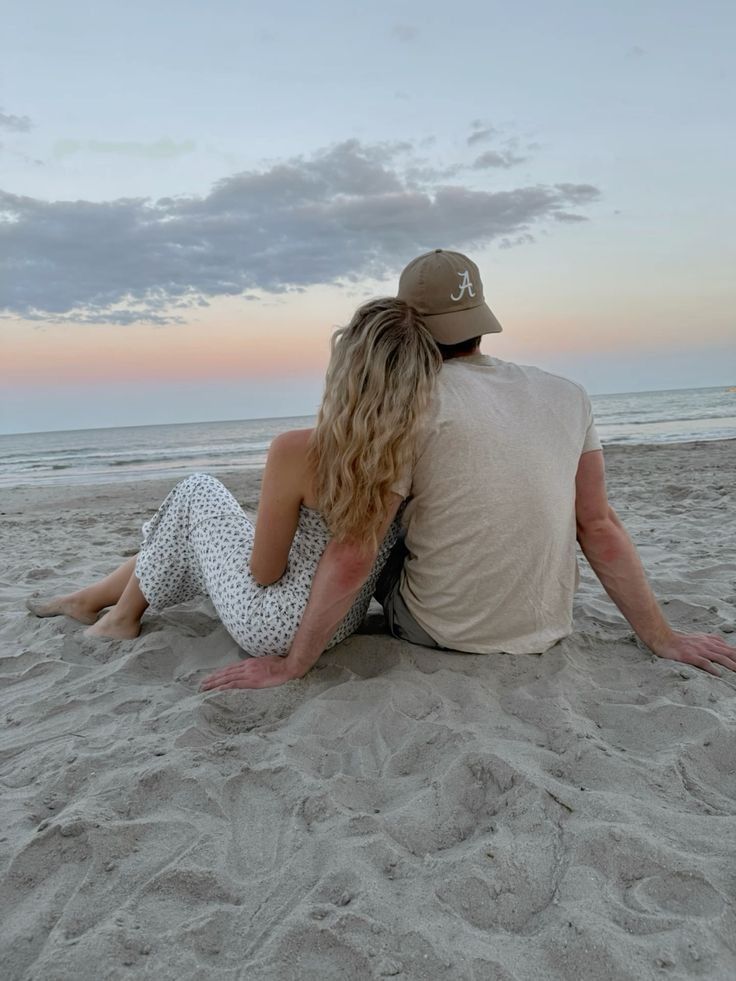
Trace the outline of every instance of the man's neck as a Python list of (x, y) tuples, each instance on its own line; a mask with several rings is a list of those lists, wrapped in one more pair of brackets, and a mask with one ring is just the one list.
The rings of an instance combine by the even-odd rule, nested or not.
[(472, 357), (482, 353), (480, 345), (471, 351), (467, 351), (462, 353), (443, 356), (443, 361), (448, 362), (446, 361), (457, 360), (463, 358)]

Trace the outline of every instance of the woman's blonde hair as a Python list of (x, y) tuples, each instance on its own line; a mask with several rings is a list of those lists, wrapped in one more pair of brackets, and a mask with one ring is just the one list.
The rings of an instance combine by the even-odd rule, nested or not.
[(332, 339), (332, 353), (326, 377), (325, 391), (308, 452), (314, 474), (317, 502), (331, 534), (337, 539), (376, 544), (378, 531), (386, 516), (389, 496), (398, 478), (411, 466), (413, 447), (419, 421), (442, 363), (438, 348), (418, 313), (404, 302), (394, 298), (382, 298), (361, 305), (347, 326), (335, 332)]

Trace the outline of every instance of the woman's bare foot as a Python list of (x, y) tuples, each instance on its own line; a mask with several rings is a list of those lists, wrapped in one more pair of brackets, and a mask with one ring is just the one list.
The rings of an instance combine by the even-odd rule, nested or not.
[(93, 609), (73, 594), (65, 595), (43, 599), (37, 593), (26, 600), (27, 609), (38, 617), (50, 617), (64, 615), (86, 624), (93, 624), (97, 621), (98, 611)]
[(141, 625), (139, 620), (133, 621), (116, 616), (113, 607), (91, 626), (84, 631), (84, 637), (124, 640), (136, 638), (140, 633)]

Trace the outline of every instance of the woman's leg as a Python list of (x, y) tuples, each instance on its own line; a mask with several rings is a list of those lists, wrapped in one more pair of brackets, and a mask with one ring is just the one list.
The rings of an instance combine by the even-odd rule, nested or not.
[(149, 604), (141, 591), (137, 577), (131, 572), (124, 590), (115, 604), (97, 621), (84, 632), (86, 636), (119, 639), (131, 639), (137, 637), (140, 632), (140, 622), (143, 614)]
[(134, 572), (136, 556), (127, 560), (112, 573), (98, 582), (73, 593), (44, 599), (32, 597), (26, 604), (29, 610), (39, 617), (47, 617), (65, 615), (84, 623), (94, 624), (101, 609), (115, 605), (123, 594)]
[(242, 547), (240, 538), (233, 539), (230, 526), (235, 518), (238, 529), (243, 522), (250, 527), (247, 518), (233, 496), (219, 481), (207, 474), (195, 474), (178, 483), (167, 497), (152, 520), (144, 525), (144, 540), (139, 554), (128, 568), (117, 570), (118, 580), (98, 584), (94, 599), (98, 602), (109, 598), (111, 608), (85, 632), (85, 636), (97, 638), (130, 639), (139, 635), (141, 618), (147, 607), (158, 610), (187, 601), (203, 593), (209, 593), (208, 580), (203, 571), (203, 563), (218, 578), (228, 553)]
[[(140, 619), (145, 609), (158, 610), (190, 600), (200, 593), (210, 593), (210, 582), (219, 580), (229, 553), (239, 551), (246, 566), (253, 537), (253, 528), (236, 499), (218, 480), (206, 474), (194, 474), (174, 487), (152, 519), (143, 525), (144, 539), (139, 554), (127, 561), (108, 577), (78, 592), (45, 600), (33, 597), (26, 605), (38, 616), (68, 615), (94, 626), (87, 634), (93, 637), (133, 638), (140, 632)], [(98, 612), (106, 607), (113, 607), (101, 619), (96, 619)]]

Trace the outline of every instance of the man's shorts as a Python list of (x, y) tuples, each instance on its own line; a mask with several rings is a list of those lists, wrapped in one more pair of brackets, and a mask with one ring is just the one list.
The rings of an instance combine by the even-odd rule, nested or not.
[(408, 553), (402, 534), (397, 541), (388, 558), (376, 584), (374, 596), (383, 608), (389, 632), (395, 637), (419, 645), (435, 649), (448, 650), (433, 639), (416, 621), (406, 606), (400, 592), (401, 575), (405, 559)]

